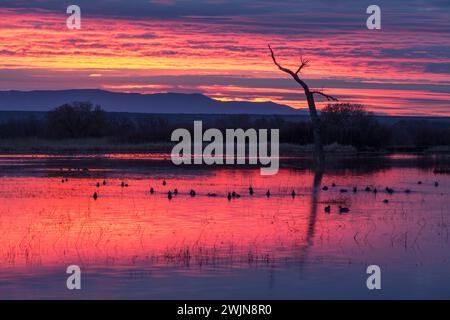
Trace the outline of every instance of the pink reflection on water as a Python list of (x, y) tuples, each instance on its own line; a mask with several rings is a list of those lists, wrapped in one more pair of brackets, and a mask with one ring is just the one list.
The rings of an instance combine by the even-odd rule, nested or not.
[[(447, 197), (450, 185), (447, 177), (440, 177), (440, 187), (434, 187), (435, 175), (415, 169), (391, 169), (368, 175), (325, 175), (321, 184), (329, 187), (329, 191), (320, 191), (315, 198), (312, 192), (314, 174), (308, 171), (281, 170), (275, 177), (261, 177), (258, 170), (209, 170), (207, 174), (171, 175), (166, 178), (156, 178), (141, 174), (133, 174), (122, 178), (106, 179), (106, 186), (102, 184), (103, 178), (72, 178), (61, 184), (61, 178), (33, 177), (2, 177), (0, 187), (0, 268), (21, 270), (72, 264), (109, 266), (114, 265), (133, 265), (143, 263), (186, 265), (252, 263), (256, 262), (271, 263), (292, 260), (303, 262), (310, 256), (335, 263), (345, 263), (350, 259), (376, 258), (382, 261), (414, 261), (418, 251), (433, 259), (448, 258), (448, 219), (442, 212), (449, 212)], [(362, 191), (367, 184), (380, 190), (377, 194)], [(242, 198), (229, 200), (225, 196), (232, 191), (239, 193)], [(350, 213), (343, 215), (339, 214), (339, 205), (350, 207)], [(167, 192), (176, 188), (180, 193), (168, 201)], [(396, 190), (392, 196), (382, 191), (388, 186)], [(255, 195), (248, 195), (248, 186), (254, 187)], [(331, 214), (324, 213), (324, 207), (331, 205)], [(188, 195), (191, 188), (197, 192), (195, 198)], [(91, 198), (94, 192), (98, 193), (98, 201)], [(358, 187), (358, 193), (352, 193), (353, 185)], [(271, 197), (265, 197), (266, 190), (271, 191)], [(291, 195), (292, 189), (298, 194), (294, 199)], [(207, 193), (215, 193), (217, 197), (208, 197)], [(121, 187), (122, 180), (130, 186)], [(154, 195), (149, 192), (151, 186), (155, 191)], [(420, 185), (416, 184), (419, 179), (424, 182)]]

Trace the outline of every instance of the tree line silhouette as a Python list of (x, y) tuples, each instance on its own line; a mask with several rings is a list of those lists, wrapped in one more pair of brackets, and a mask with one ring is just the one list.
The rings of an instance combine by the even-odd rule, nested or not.
[[(109, 113), (100, 107), (89, 102), (73, 102), (56, 108), (39, 117), (34, 114), (4, 121), (0, 123), (0, 138), (4, 139), (25, 138), (37, 138), (54, 140), (69, 139), (100, 138), (109, 138), (112, 142), (123, 143), (168, 142), (173, 130), (181, 127), (192, 128), (192, 120), (187, 117), (176, 115), (165, 116), (152, 114), (132, 115), (125, 113)], [(366, 110), (362, 105), (335, 103), (327, 106), (320, 111), (321, 138), (324, 144), (338, 143), (344, 145), (351, 145), (360, 150), (376, 150), (396, 147), (427, 148), (435, 146), (450, 146), (450, 127), (448, 122), (443, 122), (427, 120), (401, 120), (390, 124), (380, 123), (374, 115)], [(203, 129), (216, 128), (224, 132), (228, 128), (280, 129), (280, 143), (289, 143), (301, 145), (312, 144), (314, 140), (314, 131), (310, 121), (289, 120), (288, 117), (278, 116), (224, 115), (219, 117), (215, 117), (203, 122)]]

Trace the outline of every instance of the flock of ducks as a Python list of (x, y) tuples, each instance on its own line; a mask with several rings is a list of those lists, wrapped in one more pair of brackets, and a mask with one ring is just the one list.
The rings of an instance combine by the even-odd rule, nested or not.
[[(227, 193), (226, 198), (230, 201), (234, 199), (238, 199), (242, 196), (234, 191)], [(167, 197), (170, 201), (175, 196), (179, 194), (177, 187), (173, 191), (169, 190), (167, 193)], [(350, 209), (348, 207), (338, 206), (338, 212), (342, 214), (350, 212)], [(377, 188), (368, 186), (363, 190), (366, 192), (371, 192), (375, 194), (379, 192)], [(391, 195), (395, 193), (394, 189), (387, 186), (384, 190), (385, 193)], [(105, 179), (101, 182), (97, 182), (95, 187), (99, 188), (103, 185), (104, 187), (107, 183)], [(251, 185), (248, 189), (248, 194), (252, 196), (256, 193)], [(325, 213), (331, 213), (331, 206), (329, 205), (324, 208)], [(191, 197), (195, 197), (196, 193), (194, 189), (190, 189), (189, 194)], [(99, 196), (97, 192), (94, 192), (91, 197), (95, 200), (97, 200)], [(350, 191), (345, 188), (338, 189), (340, 193), (346, 193)], [(122, 181), (120, 185), (123, 189), (129, 186), (128, 184)], [(215, 193), (207, 193), (207, 197), (215, 197), (218, 195)], [(356, 194), (359, 190), (356, 186), (352, 188), (352, 192)], [(298, 195), (293, 189), (290, 195), (294, 198)], [(267, 190), (265, 195), (268, 199), (271, 195), (270, 190)], [(149, 191), (151, 195), (155, 193), (155, 190), (152, 186)], [(324, 191), (328, 191), (329, 187), (325, 185), (321, 188)], [(68, 178), (63, 178), (60, 183), (64, 183), (68, 182)], [(408, 194), (411, 193), (411, 189), (405, 189), (404, 192)], [(163, 180), (161, 185), (166, 186), (167, 184), (166, 180)], [(388, 204), (389, 200), (384, 198), (383, 203)], [(438, 187), (439, 183), (435, 181), (433, 186)], [(332, 188), (336, 187), (336, 183), (333, 182), (331, 185)], [(422, 181), (417, 181), (418, 186), (422, 184)]]
[[(363, 190), (366, 192), (371, 192), (375, 194), (379, 193), (378, 192), (378, 189), (374, 187), (368, 186)], [(346, 207), (339, 206), (339, 212), (340, 214), (347, 213), (351, 210), (350, 209)], [(395, 190), (393, 188), (387, 187), (384, 189), (385, 193), (386, 193), (390, 195), (394, 194)], [(329, 205), (324, 208), (325, 213), (330, 213), (331, 211), (331, 206)], [(341, 188), (343, 189), (339, 189), (340, 193), (347, 193), (349, 189)], [(353, 190), (353, 194), (358, 192), (358, 188), (357, 187), (353, 187), (352, 192)], [(325, 191), (329, 190), (328, 186), (323, 186), (321, 190)], [(390, 200), (386, 199), (383, 199), (382, 203), (388, 204)], [(405, 189), (404, 192), (408, 194), (411, 193), (411, 189)], [(434, 184), (435, 187), (439, 187), (439, 182), (435, 181)], [(417, 181), (417, 184), (420, 185), (422, 184), (422, 181)], [(336, 183), (332, 183), (332, 187), (336, 187)]]

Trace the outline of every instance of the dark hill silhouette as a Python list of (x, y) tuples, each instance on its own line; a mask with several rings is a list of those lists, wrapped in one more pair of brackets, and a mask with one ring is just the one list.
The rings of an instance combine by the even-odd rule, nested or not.
[(224, 102), (212, 99), (202, 94), (163, 93), (153, 94), (126, 93), (112, 92), (94, 89), (74, 89), (76, 90), (36, 91), (0, 91), (0, 111), (47, 111), (68, 102), (79, 101), (89, 101), (95, 104), (101, 105), (106, 111), (115, 112), (158, 113), (197, 114), (262, 114), (299, 115), (304, 114), (304, 111), (294, 109), (288, 106), (269, 102), (256, 102), (240, 101)]

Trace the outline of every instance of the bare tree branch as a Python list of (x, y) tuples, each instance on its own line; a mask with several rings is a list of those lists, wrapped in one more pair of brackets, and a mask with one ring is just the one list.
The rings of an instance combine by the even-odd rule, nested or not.
[(338, 101), (338, 99), (330, 95), (328, 95), (322, 92), (318, 91), (309, 91), (313, 94), (316, 94), (324, 96), (328, 101)]
[(268, 45), (269, 49), (270, 50), (272, 59), (274, 63), (280, 70), (293, 76), (296, 74), (289, 69), (283, 67), (278, 63), (276, 59), (273, 51), (270, 45)]
[(301, 59), (301, 63), (299, 67), (295, 73), (296, 74), (298, 74), (303, 68), (308, 66), (309, 62), (309, 60), (302, 59), (304, 58), (302, 56)]
[[(301, 85), (305, 91), (306, 94), (309, 90), (308, 86), (307, 85), (304, 81), (299, 78), (298, 73), (303, 67), (302, 65), (299, 69), (298, 69), (296, 73), (287, 68), (282, 67), (277, 61), (275, 57), (274, 53), (270, 45), (267, 47), (269, 47), (271, 54), (272, 59), (275, 65), (282, 71), (291, 75), (295, 81)], [(308, 61), (305, 61), (302, 59), (307, 65)], [(304, 64), (303, 61), (302, 64)]]

